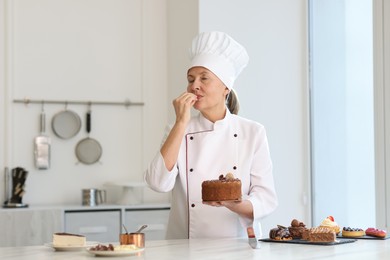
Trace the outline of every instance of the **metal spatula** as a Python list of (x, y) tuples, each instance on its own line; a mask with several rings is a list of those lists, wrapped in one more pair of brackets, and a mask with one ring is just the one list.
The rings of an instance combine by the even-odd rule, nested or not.
[(247, 227), (248, 241), (249, 245), (254, 249), (256, 249), (260, 248), (260, 246), (256, 237), (255, 234), (253, 227)]

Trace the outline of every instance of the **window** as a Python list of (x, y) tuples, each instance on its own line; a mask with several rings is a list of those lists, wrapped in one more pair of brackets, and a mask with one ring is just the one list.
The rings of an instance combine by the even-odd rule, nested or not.
[(333, 215), (340, 226), (361, 227), (375, 226), (375, 177), (374, 132), (373, 69), (373, 33), (372, 0), (309, 0), (310, 68), (311, 129), (312, 163), (313, 225), (317, 225), (329, 215)]

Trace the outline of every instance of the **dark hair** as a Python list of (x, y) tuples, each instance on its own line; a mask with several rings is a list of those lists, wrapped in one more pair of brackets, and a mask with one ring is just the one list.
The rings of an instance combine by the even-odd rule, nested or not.
[(237, 115), (239, 110), (239, 102), (238, 97), (236, 93), (232, 88), (231, 90), (227, 96), (226, 103), (228, 108), (231, 113)]

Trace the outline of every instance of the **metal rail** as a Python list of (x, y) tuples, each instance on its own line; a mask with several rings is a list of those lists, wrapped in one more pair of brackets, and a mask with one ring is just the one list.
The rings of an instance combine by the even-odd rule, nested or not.
[(128, 99), (123, 102), (100, 101), (85, 101), (65, 100), (40, 100), (24, 98), (25, 99), (16, 99), (12, 102), (17, 103), (24, 103), (25, 105), (32, 104), (62, 104), (66, 105), (70, 104), (75, 105), (105, 105), (120, 106), (124, 106), (127, 108), (130, 106), (142, 106), (145, 104), (142, 102), (133, 102), (129, 100)]

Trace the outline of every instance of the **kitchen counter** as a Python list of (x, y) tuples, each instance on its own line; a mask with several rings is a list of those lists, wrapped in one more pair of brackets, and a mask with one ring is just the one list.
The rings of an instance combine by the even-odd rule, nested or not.
[(101, 210), (119, 209), (121, 210), (142, 209), (165, 208), (170, 208), (170, 203), (143, 203), (141, 204), (126, 205), (118, 204), (103, 204), (96, 206), (85, 206), (78, 204), (73, 204), (51, 205), (30, 205), (29, 207), (21, 208), (0, 208), (0, 212), (16, 212), (21, 211), (42, 210), (62, 210), (66, 211), (73, 210), (71, 211), (78, 210), (88, 211)]
[[(70, 232), (84, 234), (90, 241), (112, 241), (117, 237), (121, 230), (122, 224), (126, 225), (130, 230), (138, 228), (142, 224), (148, 223), (149, 227), (147, 231), (149, 236), (158, 239), (164, 238), (170, 205), (168, 204), (148, 204), (126, 205), (103, 204), (95, 207), (76, 205), (35, 205), (25, 208), (0, 208), (0, 247), (8, 246), (27, 246), (40, 245), (51, 241), (53, 232)], [(94, 216), (90, 221), (90, 216)]]
[[(252, 249), (249, 245), (246, 239), (196, 239), (188, 240), (184, 239), (182, 240), (162, 240), (146, 241), (146, 247), (144, 252), (131, 256), (115, 257), (115, 259), (157, 259), (161, 260), (166, 259), (230, 259), (299, 259), (349, 259), (353, 260), (362, 259), (368, 259), (373, 260), (378, 259), (390, 259), (390, 240), (359, 240), (353, 243), (328, 246), (292, 244), (260, 242), (260, 249)], [(91, 259), (95, 256), (83, 250), (79, 251), (58, 252), (49, 247), (43, 245), (41, 246), (11, 247), (0, 248), (0, 259), (18, 260), (29, 259), (48, 259), (52, 260), (61, 259)]]

